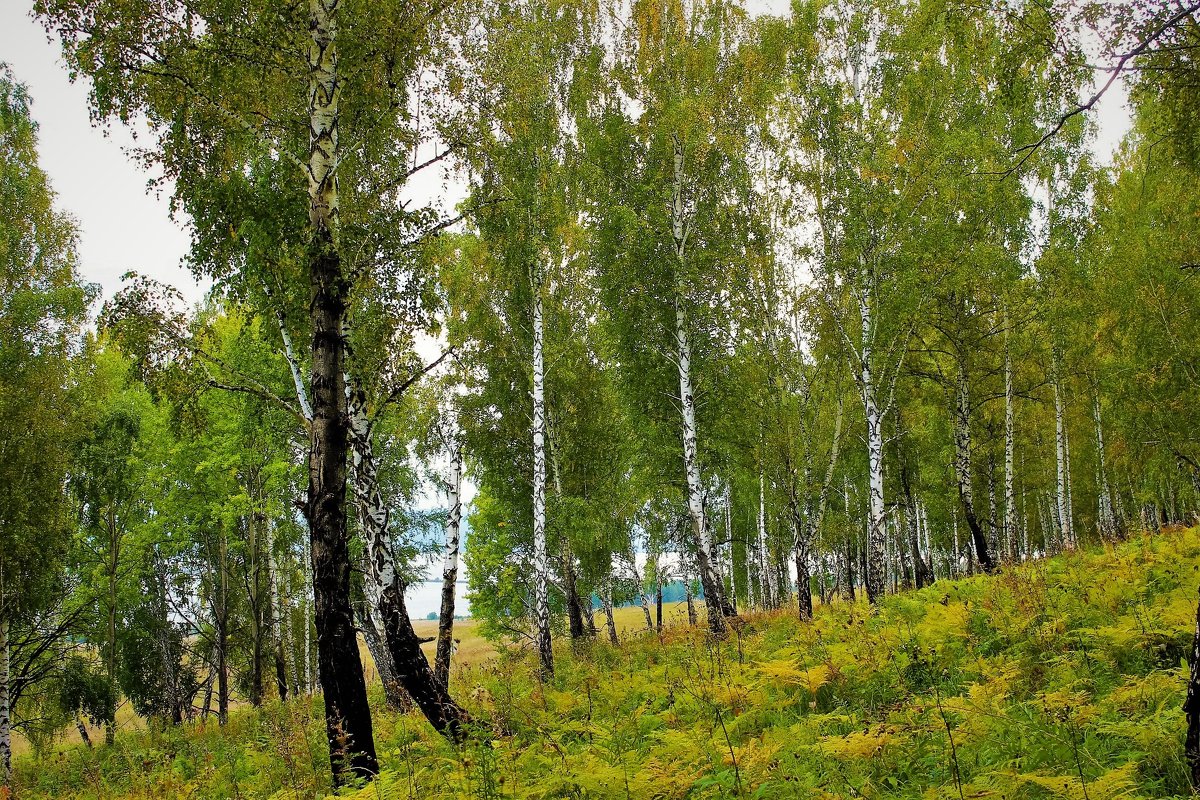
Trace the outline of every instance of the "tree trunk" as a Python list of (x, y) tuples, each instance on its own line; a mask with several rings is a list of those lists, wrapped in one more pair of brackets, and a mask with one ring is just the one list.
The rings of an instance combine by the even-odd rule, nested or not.
[(90, 749), (94, 747), (94, 746), (86, 725), (81, 717), (77, 713), (74, 717), (74, 722), (82, 742)]
[(1058, 362), (1060, 357), (1056, 346), (1053, 353), (1053, 383), (1055, 407), (1056, 445), (1056, 499), (1057, 522), (1059, 526), (1059, 536), (1064, 549), (1074, 549), (1074, 544), (1071, 533), (1069, 501), (1067, 499), (1067, 469), (1066, 438), (1064, 420), (1064, 412)]
[(990, 551), (986, 535), (978, 518), (974, 501), (971, 458), (970, 417), (970, 405), (968, 381), (965, 368), (960, 364), (958, 374), (954, 421), (955, 455), (955, 469), (960, 499), (966, 521), (970, 531), (975, 556), (981, 568), (986, 572), (992, 572), (996, 566)]
[(770, 559), (766, 521), (765, 498), (765, 479), (760, 467), (759, 482), (759, 502), (757, 522), (757, 562), (759, 574), (760, 598), (760, 604), (763, 609), (773, 608), (774, 596), (771, 578)]
[(1098, 517), (1101, 537), (1107, 541), (1115, 539), (1119, 532), (1116, 518), (1113, 508), (1112, 495), (1108, 479), (1106, 466), (1101, 404), (1098, 387), (1093, 389), (1093, 414), (1096, 431), (1097, 453)]
[(545, 510), (546, 502), (546, 470), (543, 329), (542, 301), (539, 280), (531, 280), (533, 291), (533, 430), (533, 454), (534, 460), (533, 481), (534, 593), (535, 597), (534, 610), (535, 635), (543, 679), (553, 676), (554, 670), (548, 595), (548, 565)]
[(11, 765), (12, 747), (11, 743), (10, 664), (9, 621), (0, 617), (0, 787), (10, 788), (11, 778)]
[(1189, 768), (1191, 782), (1194, 789), (1200, 790), (1200, 604), (1198, 604), (1191, 652), (1189, 660), (1189, 679), (1187, 684), (1186, 697), (1183, 707), (1187, 725), (1185, 739), (1185, 755)]
[(661, 633), (663, 624), (663, 587), (661, 577), (656, 578), (656, 601), (655, 606), (656, 610), (655, 621), (655, 630)]
[(683, 577), (686, 605), (688, 616), (689, 626), (695, 626), (698, 620), (694, 601), (691, 578), (689, 573), (685, 571)]
[[(252, 706), (257, 707), (261, 706), (263, 700), (264, 688), (263, 670), (265, 627), (263, 623), (263, 607), (261, 595), (261, 575), (258, 530), (263, 518), (256, 511), (245, 517), (248, 548), (248, 575), (247, 586), (251, 628), (251, 684), (248, 698)], [(247, 485), (248, 492), (254, 497), (254, 487)]]
[(267, 526), (267, 560), (269, 595), (270, 626), (274, 657), (278, 695), (281, 701), (286, 701), (288, 694), (288, 686), (284, 642), (280, 614), (280, 594), (278, 584), (278, 567), (275, 552), (274, 526), (268, 521)]
[(337, 246), (338, 205), (337, 162), (339, 157), (338, 126), (340, 91), (337, 44), (337, 14), (340, 0), (310, 0), (309, 97), (309, 160), (307, 172), (310, 207), (310, 237), (308, 261), (311, 290), (309, 310), (312, 330), (312, 420), (309, 459), (309, 480), (305, 512), (309, 522), (318, 656), (318, 672), (325, 699), (326, 729), (335, 786), (345, 783), (347, 768), (353, 776), (370, 780), (378, 771), (371, 718), (350, 599), (351, 568), (345, 507), (349, 442), (344, 380), (345, 332), (350, 286)]
[(995, 561), (1003, 551), (1002, 543), (999, 538), (1000, 528), (997, 507), (995, 472), (995, 463), (994, 458), (990, 453), (987, 461), (988, 507), (988, 533), (987, 537), (989, 548), (989, 552)]
[(376, 460), (373, 453), (372, 426), (361, 388), (354, 384), (348, 391), (347, 415), (349, 422), (354, 478), (352, 483), (360, 526), (366, 541), (366, 572), (364, 582), (368, 605), (377, 615), (396, 680), (437, 731), (457, 741), (464, 735), (463, 725), (469, 721), (467, 714), (451, 698), (445, 686), (436, 676), (421, 648), (421, 641), (414, 631), (406, 606), (404, 581), (396, 567), (390, 540), (390, 512), (380, 492)]
[(865, 582), (868, 600), (873, 603), (881, 599), (885, 588), (885, 558), (886, 538), (884, 493), (882, 416), (877, 403), (876, 386), (872, 368), (874, 325), (874, 312), (868, 278), (863, 277), (859, 295), (859, 305), (862, 341), (860, 386), (867, 429), (868, 469), (868, 502)]
[(1014, 457), (1015, 445), (1015, 409), (1012, 376), (1012, 362), (1006, 336), (1005, 351), (1005, 466), (1004, 493), (1005, 517), (1004, 527), (1006, 539), (1009, 543), (1009, 558), (1014, 561), (1018, 560)]
[[(710, 536), (705, 517), (702, 485), (697, 453), (697, 431), (695, 415), (695, 399), (692, 386), (690, 344), (681, 286), (677, 280), (675, 303), (677, 357), (682, 415), (682, 438), (688, 509), (697, 550), (698, 567), (708, 613), (708, 623), (713, 636), (725, 636), (726, 629), (722, 587), (714, 567)], [(674, 171), (670, 211), (677, 270), (681, 270), (684, 264), (690, 224), (686, 218), (683, 195), (684, 169), (682, 143), (674, 136)]]
[(570, 639), (574, 641), (584, 638), (587, 632), (581, 600), (578, 592), (576, 575), (574, 567), (574, 559), (568, 547), (564, 544), (562, 557), (564, 590), (566, 594)]
[(619, 639), (617, 633), (613, 608), (611, 581), (610, 577), (610, 583), (606, 586), (603, 601), (604, 610), (606, 618), (606, 624), (611, 644), (615, 646), (619, 644)]
[(217, 666), (218, 724), (224, 726), (228, 721), (229, 704), (228, 663), (229, 614), (228, 597), (228, 568), (227, 559), (228, 539), (225, 527), (222, 523), (219, 547), (219, 612), (217, 620)]
[(405, 712), (411, 708), (411, 702), (397, 677), (392, 658), (386, 644), (386, 636), (382, 631), (382, 623), (378, 618), (378, 614), (369, 612), (362, 615), (360, 627), (366, 644), (385, 692), (385, 699), (389, 707), (399, 712)]
[(462, 447), (460, 442), (455, 441), (451, 453), (450, 478), (448, 485), (448, 509), (443, 567), (441, 603), (435, 664), (435, 675), (442, 684), (448, 688), (453, 639), (453, 632), (462, 509), (461, 496), (462, 461)]
[[(913, 571), (913, 580), (915, 587), (919, 589), (932, 583), (933, 578), (929, 564), (922, 552), (920, 537), (920, 508), (914, 496), (908, 462), (903, 449), (901, 447), (900, 466), (901, 489), (904, 497), (904, 516), (909, 549), (911, 554)], [(933, 555), (926, 550), (931, 560)]]
[(843, 599), (849, 602), (855, 602), (856, 598), (854, 565), (856, 557), (854, 545), (855, 537), (851, 536), (847, 536), (845, 558), (845, 576), (843, 584)]

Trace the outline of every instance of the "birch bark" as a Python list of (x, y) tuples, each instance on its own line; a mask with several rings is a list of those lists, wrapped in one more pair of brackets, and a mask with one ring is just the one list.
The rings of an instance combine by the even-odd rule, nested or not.
[(688, 509), (697, 548), (698, 565), (708, 613), (708, 624), (713, 635), (724, 636), (726, 629), (722, 588), (714, 567), (710, 534), (705, 517), (701, 479), (697, 453), (697, 432), (691, 370), (691, 351), (686, 314), (684, 309), (680, 274), (684, 266), (690, 226), (684, 206), (683, 192), (684, 172), (684, 158), (682, 144), (678, 137), (673, 137), (674, 167), (670, 213), (676, 264), (675, 331), (682, 417), (682, 438)]
[(307, 169), (310, 233), (308, 261), (311, 288), (310, 315), (312, 330), (312, 422), (309, 455), (309, 483), (305, 510), (310, 529), (319, 677), (325, 696), (326, 729), (335, 784), (344, 783), (346, 771), (369, 781), (378, 771), (371, 718), (350, 599), (350, 566), (345, 505), (347, 477), (348, 433), (344, 382), (345, 328), (350, 286), (336, 243), (339, 201), (336, 168), (340, 153), (338, 141), (340, 86), (338, 63), (338, 12), (341, 0), (309, 0), (308, 104), (309, 150)]
[(878, 406), (876, 385), (872, 367), (875, 319), (869, 279), (863, 276), (858, 296), (862, 340), (860, 385), (867, 431), (868, 467), (868, 494), (866, 560), (867, 568), (865, 578), (868, 600), (873, 603), (882, 598), (885, 588), (886, 527), (884, 497), (882, 415)]
[(966, 370), (960, 363), (958, 373), (954, 420), (955, 448), (955, 469), (960, 499), (966, 521), (970, 531), (974, 554), (981, 568), (986, 572), (994, 571), (995, 566), (986, 535), (979, 520), (974, 501), (971, 455), (970, 414), (970, 402), (969, 385)]
[(532, 431), (534, 467), (533, 472), (534, 608), (535, 637), (543, 677), (551, 677), (554, 671), (548, 599), (548, 564), (545, 509), (546, 505), (546, 465), (543, 330), (543, 309), (540, 281), (532, 275), (533, 293), (533, 427)]
[(1074, 548), (1071, 532), (1069, 507), (1068, 502), (1068, 491), (1066, 441), (1063, 404), (1059, 365), (1060, 357), (1056, 346), (1053, 351), (1053, 374), (1052, 378), (1055, 406), (1056, 498), (1056, 521), (1059, 527), (1059, 535), (1062, 547), (1069, 550)]
[(457, 741), (465, 735), (464, 727), (470, 718), (451, 698), (444, 684), (438, 680), (420, 647), (421, 641), (414, 631), (406, 606), (404, 582), (396, 567), (390, 543), (390, 513), (382, 497), (372, 443), (372, 426), (361, 387), (351, 385), (347, 402), (350, 425), (354, 491), (359, 520), (366, 542), (366, 570), (364, 586), (369, 606), (376, 614), (397, 681), (437, 731)]
[(1014, 455), (1015, 449), (1015, 410), (1012, 375), (1012, 360), (1006, 333), (1005, 348), (1005, 463), (1004, 492), (1005, 520), (1004, 527), (1006, 540), (1009, 544), (1008, 558), (1013, 561), (1018, 561), (1018, 540), (1015, 489)]
[(462, 445), (456, 438), (452, 446), (449, 481), (447, 485), (448, 497), (448, 507), (443, 565), (441, 602), (435, 668), (435, 674), (444, 686), (449, 687), (455, 603), (455, 596), (458, 568), (461, 519), (462, 515), (461, 490), (462, 468)]

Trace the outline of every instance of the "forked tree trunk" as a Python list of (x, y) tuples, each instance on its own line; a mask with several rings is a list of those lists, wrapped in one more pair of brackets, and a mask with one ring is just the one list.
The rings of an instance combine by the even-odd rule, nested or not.
[(453, 641), (453, 633), (462, 510), (461, 495), (462, 463), (462, 444), (455, 440), (451, 453), (450, 477), (448, 483), (448, 507), (443, 567), (441, 603), (435, 665), (435, 674), (444, 686), (448, 687)]
[(347, 770), (354, 776), (369, 780), (378, 772), (371, 718), (350, 599), (350, 563), (345, 506), (349, 444), (344, 381), (345, 331), (350, 285), (337, 247), (338, 201), (336, 166), (339, 157), (338, 126), (340, 92), (337, 45), (339, 0), (310, 0), (308, 69), (309, 155), (307, 174), (310, 209), (309, 275), (311, 288), (312, 378), (313, 415), (309, 456), (309, 482), (305, 509), (310, 528), (319, 676), (325, 698), (326, 728), (335, 785), (345, 783)]
[(454, 740), (462, 740), (469, 717), (452, 699), (443, 683), (439, 681), (420, 647), (421, 640), (414, 631), (406, 606), (404, 581), (396, 567), (389, 536), (390, 512), (382, 497), (373, 450), (371, 421), (368, 415), (362, 390), (352, 385), (348, 402), (354, 475), (353, 486), (360, 525), (366, 541), (366, 571), (364, 583), (368, 603), (377, 615), (396, 680), (437, 731)]

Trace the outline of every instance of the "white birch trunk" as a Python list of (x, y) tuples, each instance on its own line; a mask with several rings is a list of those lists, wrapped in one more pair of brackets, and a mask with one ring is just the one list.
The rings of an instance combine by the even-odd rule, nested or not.
[(1058, 532), (1063, 549), (1073, 549), (1074, 545), (1071, 537), (1067, 493), (1067, 460), (1063, 402), (1059, 371), (1059, 359), (1057, 347), (1053, 353), (1053, 382), (1055, 409), (1056, 449), (1056, 521), (1059, 527)]
[(1004, 528), (1006, 540), (1009, 544), (1009, 558), (1016, 561), (1017, 539), (1014, 456), (1015, 450), (1015, 415), (1011, 355), (1006, 339), (1005, 364), (1005, 463), (1004, 496), (1005, 513)]
[(266, 536), (270, 624), (271, 639), (276, 660), (277, 678), (282, 695), (287, 691), (287, 679), (285, 661), (286, 650), (282, 633), (280, 606), (281, 602), (278, 581), (278, 567), (275, 549), (275, 527), (272, 521), (268, 520), (266, 526)]
[(314, 691), (314, 684), (312, 672), (312, 648), (311, 635), (314, 623), (313, 616), (313, 609), (314, 599), (311, 586), (313, 582), (309, 549), (302, 546), (302, 553), (304, 577), (303, 634), (303, 669), (305, 692), (310, 696)]
[(439, 629), (435, 662), (435, 673), (444, 685), (448, 685), (452, 651), (455, 596), (458, 568), (462, 511), (461, 494), (462, 466), (462, 444), (456, 440), (452, 446), (449, 479), (447, 483), (448, 507), (443, 562), (441, 607), (439, 617)]
[(1112, 539), (1117, 534), (1117, 527), (1113, 507), (1111, 491), (1107, 475), (1100, 396), (1098, 389), (1093, 392), (1093, 413), (1096, 431), (1097, 449), (1097, 482), (1099, 491), (1098, 504), (1098, 512), (1101, 536), (1106, 540)]
[(953, 567), (951, 571), (953, 577), (961, 573), (961, 551), (959, 537), (957, 512), (957, 508), (952, 508), (952, 531), (953, 553)]
[(720, 582), (715, 570), (710, 535), (705, 517), (702, 485), (697, 453), (697, 430), (695, 412), (695, 399), (692, 385), (690, 344), (679, 273), (683, 269), (690, 226), (685, 213), (683, 196), (684, 162), (682, 145), (677, 137), (673, 140), (674, 152), (674, 174), (670, 212), (676, 260), (676, 292), (675, 303), (677, 359), (682, 417), (682, 438), (688, 510), (697, 547), (698, 563), (708, 614), (708, 623), (713, 635), (723, 636), (725, 632), (724, 606)]
[(535, 278), (532, 282), (533, 294), (533, 452), (534, 464), (533, 473), (534, 599), (535, 635), (542, 673), (546, 677), (552, 676), (554, 671), (548, 599), (548, 563), (546, 533), (546, 426), (544, 389), (543, 312), (540, 281)]
[(868, 279), (863, 276), (859, 296), (859, 305), (862, 339), (860, 384), (867, 430), (868, 466), (867, 572), (865, 583), (869, 600), (873, 602), (882, 597), (885, 577), (883, 560), (886, 542), (884, 493), (882, 416), (877, 403), (877, 390), (872, 369), (874, 326), (874, 312)]
[(768, 550), (765, 505), (765, 479), (760, 470), (759, 480), (760, 498), (757, 522), (758, 538), (757, 557), (760, 577), (759, 581), (760, 591), (760, 607), (764, 609), (770, 608), (772, 604), (772, 596), (770, 574), (770, 562)]
[(1065, 500), (1066, 518), (1066, 526), (1072, 550), (1078, 545), (1077, 536), (1074, 526), (1073, 505), (1073, 484), (1071, 470), (1071, 458), (1069, 430), (1064, 430), (1064, 443), (1066, 482), (1066, 496)]

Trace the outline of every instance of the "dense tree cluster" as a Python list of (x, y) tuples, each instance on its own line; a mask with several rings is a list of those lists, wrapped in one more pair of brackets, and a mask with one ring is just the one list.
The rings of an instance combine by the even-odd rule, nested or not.
[[(68, 726), (102, 725), (111, 742), (120, 705), (165, 725), (212, 713), (224, 723), (232, 703), (322, 691), (335, 781), (378, 771), (358, 638), (363, 638), (393, 704), (415, 704), (437, 730), (459, 740), (474, 722), (451, 696), (454, 595), (462, 546), (472, 612), (494, 634), (535, 648), (543, 677), (554, 674), (554, 638), (616, 637), (613, 604), (651, 604), (681, 588), (692, 620), (720, 638), (743, 612), (880, 596), (1197, 518), (1200, 509), (1198, 173), (1194, 49), (1196, 8), (1152, 3), (1097, 9), (1086, 3), (804, 2), (779, 15), (752, 14), (738, 0), (518, 1), (500, 3), (39, 0), (35, 12), (61, 41), (69, 67), (90, 80), (92, 112), (100, 120), (146, 119), (153, 134), (141, 156), (162, 170), (192, 231), (191, 267), (214, 286), (202, 305), (188, 309), (174, 290), (133, 273), (87, 325), (96, 291), (77, 276), (73, 222), (59, 213), (37, 159), (28, 97), (16, 77), (0, 73), (0, 419), (0, 764), (6, 777), (13, 722), (36, 744)], [(1134, 124), (1110, 167), (1093, 161), (1090, 81), (1097, 56), (1133, 88)], [(405, 588), (436, 558), (445, 584), (435, 663), (425, 658), (406, 609)], [(455, 210), (426, 196), (439, 171), (467, 188)], [(464, 480), (478, 489), (464, 515)]]

